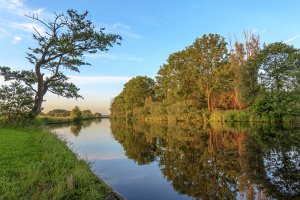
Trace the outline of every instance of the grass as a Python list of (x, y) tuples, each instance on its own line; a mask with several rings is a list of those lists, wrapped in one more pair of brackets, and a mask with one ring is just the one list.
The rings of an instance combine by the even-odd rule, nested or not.
[[(77, 158), (78, 155), (73, 153), (67, 146), (68, 142), (61, 136), (51, 133), (48, 129), (43, 126), (34, 127), (32, 126), (25, 128), (12, 127), (0, 125), (0, 199), (101, 199), (105, 194), (113, 192), (105, 185), (100, 183), (98, 177), (93, 174), (90, 169), (91, 163), (86, 162), (86, 160)], [(72, 174), (74, 182), (74, 189), (70, 191), (67, 186), (67, 174)]]
[[(45, 124), (49, 123), (53, 123), (68, 122), (72, 122), (74, 121), (73, 118), (69, 117), (52, 117), (44, 116), (40, 116), (36, 118), (35, 121), (41, 123)], [(94, 119), (109, 118), (109, 116), (105, 117), (97, 118), (84, 118), (81, 120), (90, 119)]]
[(41, 116), (43, 117), (38, 117), (34, 120), (37, 121), (38, 121), (45, 124), (46, 123), (51, 123), (66, 122), (72, 121), (74, 120), (70, 117), (47, 117)]

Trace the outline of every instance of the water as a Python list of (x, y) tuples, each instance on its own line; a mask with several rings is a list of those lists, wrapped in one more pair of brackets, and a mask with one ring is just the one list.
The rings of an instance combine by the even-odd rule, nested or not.
[(81, 124), (57, 128), (54, 129), (64, 135), (76, 146), (75, 150), (87, 157), (89, 161), (94, 161), (93, 169), (100, 177), (123, 196), (128, 199), (270, 199), (297, 199), (300, 194), (300, 147), (300, 127), (295, 125), (277, 125), (261, 124), (251, 125), (244, 123), (219, 124), (187, 123), (177, 123), (109, 121), (109, 118), (96, 121), (85, 121)]

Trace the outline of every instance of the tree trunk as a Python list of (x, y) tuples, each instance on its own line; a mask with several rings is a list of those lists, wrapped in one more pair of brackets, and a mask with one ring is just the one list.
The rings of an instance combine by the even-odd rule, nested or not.
[(40, 114), (41, 110), (42, 103), (43, 101), (43, 97), (45, 93), (44, 91), (43, 82), (43, 75), (45, 74), (41, 74), (40, 69), (41, 64), (39, 63), (37, 63), (35, 68), (37, 77), (38, 79), (38, 84), (37, 93), (35, 97), (35, 102), (33, 110), (32, 110), (35, 116), (38, 116)]
[(207, 82), (207, 98), (208, 110), (211, 111), (211, 95), (209, 91), (209, 85)]

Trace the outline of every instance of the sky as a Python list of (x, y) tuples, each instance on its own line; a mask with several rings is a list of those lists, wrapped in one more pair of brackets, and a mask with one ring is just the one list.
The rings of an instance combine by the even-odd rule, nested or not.
[[(54, 109), (63, 109), (70, 110), (77, 106), (82, 110), (89, 110), (109, 115), (110, 100), (121, 92), (125, 83), (132, 78), (138, 76), (147, 76), (154, 79), (159, 69), (163, 65), (170, 54), (183, 50), (204, 34), (212, 33), (222, 35), (228, 42), (228, 35), (236, 36), (240, 42), (244, 42), (243, 30), (251, 30), (255, 34), (259, 33), (262, 45), (281, 41), (300, 49), (300, 23), (299, 16), (300, 0), (294, 0), (285, 1), (279, 0), (254, 0), (250, 1), (230, 0), (195, 1), (159, 0), (146, 1), (136, 0), (87, 0), (83, 1), (75, 0), (53, 0), (49, 1), (33, 0), (0, 0), (0, 66), (6, 66), (14, 70), (30, 70), (35, 68), (25, 57), (29, 47), (37, 47), (37, 43), (32, 36), (35, 31), (33, 27), (43, 34), (47, 31), (46, 27), (41, 23), (23, 15), (38, 14), (39, 18), (45, 22), (54, 21), (54, 12), (58, 14), (65, 13), (69, 9), (77, 10), (81, 14), (89, 10), (90, 19), (97, 29), (105, 28), (105, 33), (117, 34), (122, 36), (121, 46), (115, 45), (106, 52), (100, 52), (90, 55), (86, 55), (84, 61), (89, 62), (92, 66), (80, 66), (80, 73), (64, 70), (65, 74), (70, 77), (69, 81), (75, 83), (80, 89), (79, 93), (85, 98), (76, 100), (59, 97), (48, 92), (43, 99), (47, 100), (43, 103), (44, 113)], [(0, 85), (7, 84), (1, 76)], [(45, 75), (50, 73), (44, 70)]]

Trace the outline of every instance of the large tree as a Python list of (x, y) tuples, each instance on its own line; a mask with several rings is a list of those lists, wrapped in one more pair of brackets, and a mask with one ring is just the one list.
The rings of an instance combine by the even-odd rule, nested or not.
[(294, 91), (299, 89), (300, 79), (300, 71), (299, 73), (300, 65), (300, 50), (290, 45), (288, 45), (282, 42), (277, 42), (262, 46), (264, 47), (260, 52), (255, 58), (254, 62), (260, 70), (259, 77), (260, 82), (264, 88), (271, 92), (278, 91), (276, 92), (283, 91)]
[[(46, 23), (34, 15), (28, 17), (41, 23), (48, 29), (45, 35), (39, 32), (33, 27), (37, 33), (33, 35), (33, 39), (37, 40), (38, 44), (38, 48), (28, 48), (32, 52), (27, 54), (27, 58), (34, 66), (34, 70), (11, 71), (10, 67), (0, 67), (0, 75), (5, 76), (5, 81), (12, 80), (22, 81), (35, 93), (33, 110), (35, 117), (42, 111), (42, 103), (44, 99), (44, 95), (49, 91), (60, 96), (71, 98), (82, 98), (82, 96), (78, 94), (79, 88), (72, 83), (67, 82), (68, 78), (63, 72), (62, 67), (79, 73), (79, 67), (83, 65), (90, 65), (90, 63), (84, 62), (84, 54), (95, 54), (98, 50), (107, 52), (109, 47), (112, 47), (114, 43), (121, 44), (117, 42), (122, 40), (122, 36), (111, 34), (105, 34), (102, 27), (98, 32), (90, 20), (86, 19), (88, 15), (88, 10), (83, 14), (78, 14), (76, 10), (67, 10), (67, 14), (55, 14), (54, 21)], [(51, 72), (51, 76), (46, 76), (41, 70), (47, 70)], [(37, 88), (33, 89), (35, 84), (37, 84)]]
[(130, 110), (136, 107), (140, 107), (144, 106), (144, 105), (146, 98), (154, 96), (154, 92), (152, 88), (154, 85), (154, 80), (146, 76), (138, 76), (134, 78), (133, 78), (126, 83), (124, 85), (124, 90), (123, 88), (125, 105), (126, 110)]
[(300, 90), (300, 50), (282, 42), (277, 42), (262, 46), (263, 48), (251, 61), (251, 66), (254, 66), (259, 72), (257, 76), (260, 87), (260, 94), (253, 103), (251, 107), (258, 115), (264, 116), (273, 120), (282, 120), (283, 116), (291, 115), (298, 116), (300, 112), (299, 102), (300, 102), (299, 94)]
[(213, 95), (214, 93), (222, 91), (228, 87), (228, 83), (232, 81), (233, 77), (230, 68), (228, 58), (228, 51), (226, 45), (225, 38), (217, 34), (211, 34), (207, 35), (203, 34), (202, 38), (197, 38), (193, 45), (189, 49), (191, 50), (190, 54), (192, 55), (196, 69), (200, 72), (200, 76), (199, 83), (200, 87), (205, 87), (206, 95), (207, 106), (210, 111), (214, 109), (212, 105)]

